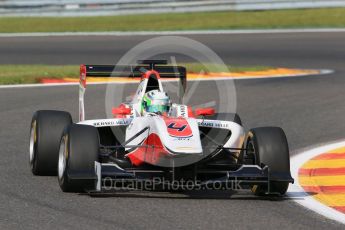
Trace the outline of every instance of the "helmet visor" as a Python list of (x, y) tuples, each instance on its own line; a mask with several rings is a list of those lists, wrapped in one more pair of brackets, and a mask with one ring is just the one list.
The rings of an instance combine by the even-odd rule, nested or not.
[(168, 112), (169, 110), (169, 106), (163, 105), (150, 105), (146, 107), (146, 111), (149, 112), (155, 113), (160, 112)]

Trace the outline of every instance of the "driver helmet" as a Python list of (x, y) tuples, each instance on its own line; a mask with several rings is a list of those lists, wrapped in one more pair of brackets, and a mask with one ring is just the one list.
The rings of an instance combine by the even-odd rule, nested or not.
[(160, 90), (153, 90), (146, 93), (143, 98), (142, 106), (142, 110), (146, 112), (153, 113), (162, 114), (170, 112), (171, 102), (170, 98), (167, 93), (159, 91)]

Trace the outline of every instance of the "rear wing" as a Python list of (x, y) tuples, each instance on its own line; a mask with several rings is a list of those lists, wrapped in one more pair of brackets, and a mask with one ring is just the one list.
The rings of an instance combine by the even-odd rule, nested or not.
[(87, 82), (87, 78), (109, 78), (109, 80), (112, 78), (141, 78), (143, 74), (143, 69), (149, 70), (153, 70), (157, 71), (162, 79), (167, 79), (179, 78), (179, 98), (183, 98), (184, 93), (186, 89), (187, 80), (186, 75), (186, 68), (181, 66), (168, 66), (166, 60), (141, 60), (135, 65), (80, 65), (80, 79), (79, 102), (79, 120), (84, 122), (85, 118), (84, 98)]

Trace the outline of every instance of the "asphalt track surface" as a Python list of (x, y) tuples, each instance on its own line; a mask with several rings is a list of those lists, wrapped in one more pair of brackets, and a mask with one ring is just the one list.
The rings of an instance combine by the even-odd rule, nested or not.
[[(32, 114), (37, 109), (56, 109), (70, 111), (75, 119), (77, 118), (78, 88), (74, 86), (59, 86), (59, 87), (0, 89), (0, 144), (1, 148), (0, 169), (0, 229), (188, 229), (344, 229), (342, 225), (327, 219), (296, 204), (293, 199), (302, 199), (297, 193), (294, 198), (274, 199), (257, 198), (246, 192), (237, 193), (229, 192), (194, 192), (186, 194), (170, 194), (146, 193), (135, 196), (116, 196), (104, 198), (93, 198), (83, 195), (62, 193), (55, 177), (35, 177), (30, 174), (28, 163), (28, 147), (29, 127)], [(286, 131), (292, 155), (297, 153), (300, 149), (344, 138), (345, 128), (344, 78), (345, 68), (345, 33), (291, 33), (293, 34), (217, 35), (189, 36), (206, 44), (221, 56), (225, 62), (232, 64), (257, 64), (294, 67), (335, 69), (335, 74), (323, 76), (276, 79), (265, 79), (236, 81), (238, 112), (241, 116), (246, 128), (268, 125), (280, 126)], [(0, 64), (23, 63), (75, 64), (84, 63), (112, 63), (134, 45), (150, 37), (143, 36), (133, 37), (105, 37), (0, 38)], [(87, 109), (89, 118), (104, 115), (104, 86), (89, 86), (87, 94)], [(204, 95), (200, 92), (194, 96), (201, 97)]]

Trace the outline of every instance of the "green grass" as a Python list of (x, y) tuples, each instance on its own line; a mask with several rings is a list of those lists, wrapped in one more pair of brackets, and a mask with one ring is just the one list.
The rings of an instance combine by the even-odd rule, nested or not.
[(257, 11), (235, 12), (231, 11), (223, 12), (181, 13), (163, 14), (141, 15), (110, 16), (94, 17), (0, 17), (0, 33), (29, 32), (62, 32), (125, 31), (151, 31), (174, 30), (202, 30), (225, 29), (230, 29), (271, 28), (305, 28), (314, 27), (318, 28), (327, 27), (345, 27), (345, 8), (326, 8), (324, 9), (309, 9), (287, 10)]
[[(63, 77), (79, 78), (79, 66), (75, 65), (60, 66), (46, 65), (0, 65), (0, 85), (11, 84), (21, 84), (38, 83), (41, 78), (65, 78)], [(232, 72), (239, 72), (248, 71), (263, 70), (268, 69), (271, 67), (261, 66), (251, 66), (247, 67), (235, 66), (228, 66), (229, 70)], [(204, 65), (192, 63), (178, 63), (181, 65), (186, 66), (188, 71), (193, 72), (200, 72), (201, 68), (202, 70)]]
[(40, 78), (53, 78), (74, 77), (79, 77), (79, 66), (61, 66), (39, 65), (0, 65), (0, 84), (15, 84), (34, 83), (38, 83)]

